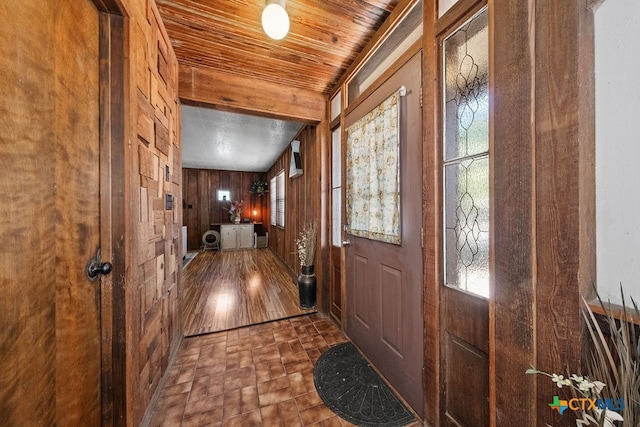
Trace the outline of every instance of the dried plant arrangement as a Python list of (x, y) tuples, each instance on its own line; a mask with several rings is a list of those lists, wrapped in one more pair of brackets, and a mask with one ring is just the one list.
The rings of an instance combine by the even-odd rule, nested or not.
[(593, 346), (592, 354), (588, 362), (588, 373), (591, 378), (598, 378), (608, 386), (602, 391), (603, 398), (615, 400), (621, 399), (625, 406), (620, 413), (624, 420), (624, 426), (640, 427), (640, 343), (638, 339), (640, 312), (635, 301), (631, 298), (632, 308), (626, 305), (624, 293), (621, 286), (622, 305), (616, 316), (609, 304), (605, 304), (598, 295), (598, 300), (604, 313), (604, 325), (598, 318), (587, 302), (583, 299), (586, 309), (582, 312), (588, 326)]
[[(562, 400), (557, 395), (549, 406), (561, 414), (568, 408), (576, 411), (576, 426), (580, 427), (596, 425), (602, 427), (640, 427), (640, 310), (631, 297), (632, 309), (627, 304), (621, 287), (622, 304), (620, 309), (604, 303), (598, 294), (600, 309), (595, 310), (583, 297), (584, 308), (582, 313), (591, 338), (591, 353), (586, 365), (587, 376), (567, 372), (567, 377), (555, 373), (551, 374), (537, 369), (532, 365), (525, 373), (529, 374), (539, 374), (549, 377), (560, 388), (569, 388), (573, 399)], [(590, 402), (590, 405), (575, 405), (575, 402)]]
[(296, 246), (298, 255), (300, 260), (301, 266), (310, 266), (314, 265), (317, 232), (315, 223), (307, 223), (300, 232), (299, 236), (296, 240)]

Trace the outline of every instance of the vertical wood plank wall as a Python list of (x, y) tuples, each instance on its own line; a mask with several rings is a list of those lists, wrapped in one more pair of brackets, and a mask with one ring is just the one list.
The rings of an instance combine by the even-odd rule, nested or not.
[(267, 223), (269, 219), (269, 192), (261, 196), (250, 192), (251, 183), (261, 180), (266, 180), (266, 173), (184, 168), (183, 172), (182, 203), (184, 225), (187, 226), (188, 240), (187, 246), (189, 250), (198, 250), (202, 245), (201, 236), (208, 230), (213, 223), (229, 223), (230, 219), (228, 212), (229, 202), (221, 202), (217, 200), (217, 189), (229, 190), (233, 201), (240, 200), (244, 201), (243, 217), (249, 217), (251, 221)]
[(299, 275), (301, 266), (296, 251), (295, 240), (306, 223), (315, 222), (317, 227), (318, 237), (315, 266), (318, 287), (317, 292), (317, 306), (326, 312), (328, 301), (327, 295), (328, 289), (324, 284), (328, 273), (326, 233), (324, 229), (326, 222), (322, 209), (323, 188), (322, 183), (322, 175), (327, 173), (323, 168), (323, 154), (329, 151), (322, 149), (323, 140), (318, 130), (323, 128), (321, 123), (319, 126), (308, 125), (303, 128), (295, 139), (300, 141), (300, 153), (302, 161), (303, 175), (295, 178), (289, 178), (289, 164), (291, 153), (291, 147), (287, 148), (270, 169), (267, 175), (269, 180), (283, 170), (285, 171), (285, 224), (284, 228), (272, 226), (268, 216), (264, 220), (269, 223), (269, 244), (279, 257)]

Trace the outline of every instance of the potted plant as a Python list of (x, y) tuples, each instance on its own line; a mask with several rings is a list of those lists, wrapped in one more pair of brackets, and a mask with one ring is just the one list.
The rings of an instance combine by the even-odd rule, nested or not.
[(251, 193), (255, 193), (260, 195), (264, 194), (267, 190), (267, 185), (268, 185), (266, 181), (260, 180), (261, 181), (256, 181), (251, 184), (250, 191)]
[(244, 204), (243, 200), (239, 200), (241, 201), (235, 201), (231, 202), (228, 212), (230, 216), (231, 221), (236, 223), (240, 223)]
[(314, 272), (314, 263), (316, 247), (316, 240), (317, 232), (315, 223), (309, 223), (300, 231), (299, 236), (296, 240), (296, 247), (301, 266), (301, 274), (298, 278), (298, 283), (300, 302), (301, 309), (310, 309), (315, 306), (316, 298), (316, 278)]

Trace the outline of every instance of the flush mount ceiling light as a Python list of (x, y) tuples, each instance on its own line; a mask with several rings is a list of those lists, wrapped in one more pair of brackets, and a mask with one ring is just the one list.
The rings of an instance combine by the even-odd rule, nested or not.
[(290, 23), (288, 15), (285, 9), (285, 0), (267, 0), (267, 4), (262, 14), (262, 25), (265, 32), (269, 37), (275, 40), (279, 40), (285, 37), (289, 30)]

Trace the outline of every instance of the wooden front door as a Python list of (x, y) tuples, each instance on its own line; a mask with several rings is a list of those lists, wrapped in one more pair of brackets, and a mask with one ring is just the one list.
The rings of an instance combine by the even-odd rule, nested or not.
[(101, 407), (100, 280), (90, 282), (84, 270), (100, 245), (99, 44), (97, 10), (88, 0), (58, 0), (54, 2), (22, 0), (4, 2), (0, 8), (3, 20), (0, 30), (0, 113), (3, 123), (0, 129), (0, 189), (3, 195), (0, 213), (0, 425), (101, 425)]
[[(402, 86), (406, 87), (406, 95), (400, 98), (399, 132), (400, 138), (400, 159), (399, 164), (401, 240), (399, 244), (386, 243), (346, 233), (346, 237), (350, 244), (346, 246), (347, 332), (351, 339), (417, 412), (422, 413), (423, 401), (422, 370), (423, 366), (422, 251), (421, 247), (422, 127), (420, 99), (421, 75), (421, 54), (417, 53), (409, 60), (374, 92), (345, 117), (345, 124), (347, 128), (364, 116)], [(351, 203), (349, 191), (347, 183), (347, 203)]]

